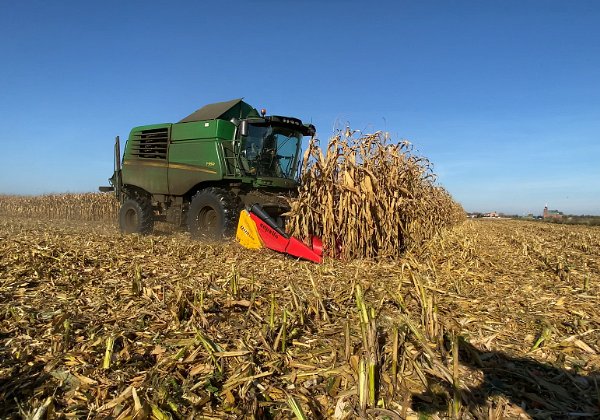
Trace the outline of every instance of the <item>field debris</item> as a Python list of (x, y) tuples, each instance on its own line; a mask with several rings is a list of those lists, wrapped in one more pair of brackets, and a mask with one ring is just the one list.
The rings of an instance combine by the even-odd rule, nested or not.
[(118, 235), (115, 225), (35, 220), (4, 216), (0, 222), (0, 417), (14, 417), (211, 418), (267, 417), (282, 418), (414, 418), (425, 415), (435, 418), (489, 418), (597, 416), (600, 360), (600, 229), (513, 221), (477, 221), (464, 223), (435, 238), (416, 253), (408, 253), (398, 260), (329, 261), (321, 267), (268, 252), (246, 250), (234, 242), (214, 246), (192, 241), (187, 234), (178, 232), (155, 236)]

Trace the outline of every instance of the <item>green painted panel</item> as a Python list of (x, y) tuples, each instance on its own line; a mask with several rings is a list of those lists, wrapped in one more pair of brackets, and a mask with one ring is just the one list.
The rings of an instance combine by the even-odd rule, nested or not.
[[(122, 176), (123, 184), (134, 185), (154, 194), (168, 194), (167, 171), (168, 164), (167, 160), (168, 134), (171, 124), (152, 124), (154, 125), (139, 126), (132, 129), (125, 146), (122, 170)], [(164, 131), (163, 138), (164, 136), (161, 158), (158, 157), (158, 153), (154, 154), (151, 148), (142, 149), (148, 146), (141, 146), (140, 137), (143, 132), (162, 129)]]
[(181, 195), (186, 193), (198, 183), (206, 181), (217, 181), (223, 179), (223, 162), (221, 140), (226, 139), (232, 139), (235, 131), (235, 126), (227, 121), (215, 120), (175, 124), (172, 127), (169, 155), (169, 193), (175, 195)]
[(170, 148), (169, 175), (169, 188), (170, 194), (177, 195), (182, 195), (195, 185), (201, 182), (211, 180), (221, 180), (223, 176), (222, 171), (221, 162), (216, 142), (212, 139), (191, 139), (191, 140), (172, 143)]
[(129, 159), (124, 161), (122, 169), (122, 176), (123, 184), (134, 185), (154, 194), (168, 194), (167, 175), (167, 163), (163, 161), (134, 159)]
[(232, 139), (235, 131), (235, 126), (231, 122), (222, 120), (211, 120), (207, 121), (203, 121), (173, 124), (171, 134), (171, 142), (187, 141), (193, 139), (213, 139), (217, 138), (226, 139)]

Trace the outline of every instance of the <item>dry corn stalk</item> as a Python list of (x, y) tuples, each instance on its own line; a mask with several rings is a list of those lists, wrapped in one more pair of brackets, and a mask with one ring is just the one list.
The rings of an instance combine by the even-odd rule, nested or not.
[(381, 132), (354, 137), (349, 130), (344, 134), (340, 132), (331, 138), (324, 152), (315, 140), (311, 142), (304, 155), (301, 171), (301, 185), (298, 198), (291, 203), (288, 226), (292, 234), (300, 237), (321, 236), (324, 246), (331, 254), (347, 259), (361, 257), (394, 257), (409, 249), (419, 246), (444, 228), (464, 220), (464, 212), (461, 206), (453, 200), (446, 190), (435, 184), (435, 176), (427, 159), (413, 154), (413, 148), (409, 142), (390, 143)]

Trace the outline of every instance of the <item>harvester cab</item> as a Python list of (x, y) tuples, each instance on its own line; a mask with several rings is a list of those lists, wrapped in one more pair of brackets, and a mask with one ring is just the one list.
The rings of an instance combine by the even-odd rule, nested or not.
[(241, 210), (257, 204), (281, 224), (280, 215), (289, 209), (287, 200), (297, 193), (297, 178), (300, 152), (304, 136), (315, 136), (315, 127), (311, 124), (304, 124), (300, 119), (275, 115), (267, 116), (264, 110), (260, 112), (240, 99), (204, 106), (176, 123), (157, 124), (135, 127), (131, 130), (121, 159), (121, 147), (118, 136), (115, 145), (115, 166), (113, 175), (110, 179), (111, 187), (101, 187), (102, 191), (113, 191), (121, 204), (119, 224), (123, 233), (147, 233), (151, 231), (156, 220), (187, 227), (194, 238), (215, 239), (233, 235)]
[(239, 150), (239, 160), (245, 175), (256, 178), (255, 186), (277, 184), (278, 179), (295, 181), (299, 154), (304, 136), (314, 135), (314, 127), (302, 125), (299, 119), (275, 116), (266, 117), (253, 118), (240, 121), (240, 134), (241, 146)]

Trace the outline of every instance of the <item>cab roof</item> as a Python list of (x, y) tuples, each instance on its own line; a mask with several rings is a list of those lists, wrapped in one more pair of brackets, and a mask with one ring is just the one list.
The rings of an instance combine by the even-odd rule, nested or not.
[(229, 120), (232, 118), (237, 118), (239, 119), (251, 117), (258, 117), (260, 116), (257, 110), (243, 101), (243, 98), (228, 101), (215, 103), (207, 105), (201, 108), (179, 121), (179, 123), (201, 121), (218, 119)]

